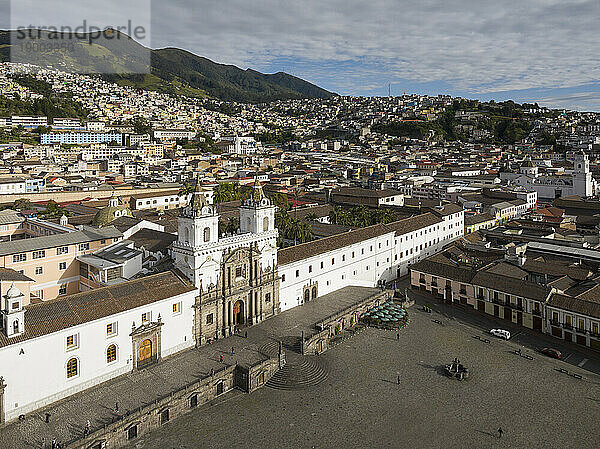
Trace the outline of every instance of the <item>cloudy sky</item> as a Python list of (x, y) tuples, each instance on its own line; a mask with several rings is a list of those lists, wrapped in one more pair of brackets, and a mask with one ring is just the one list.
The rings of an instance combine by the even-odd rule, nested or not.
[[(183, 48), (216, 61), (267, 72), (285, 71), (341, 94), (364, 95), (386, 95), (389, 83), (393, 94), (413, 92), (434, 94), (443, 93), (481, 99), (511, 99), (586, 110), (600, 110), (600, 0), (394, 0), (153, 0), (151, 8), (151, 42), (147, 41), (153, 48), (170, 47)], [(136, 5), (140, 13), (146, 0), (129, 1), (121, 4)], [(95, 9), (101, 3), (103, 11), (112, 11), (105, 5), (112, 0), (95, 3)], [(56, 2), (47, 2), (57, 11)], [(94, 3), (81, 0), (76, 4)]]

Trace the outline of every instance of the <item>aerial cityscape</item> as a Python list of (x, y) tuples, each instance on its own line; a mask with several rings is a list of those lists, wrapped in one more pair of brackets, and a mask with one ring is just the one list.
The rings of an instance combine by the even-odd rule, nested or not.
[[(360, 29), (348, 32), (360, 3), (330, 1), (319, 14), (313, 1), (289, 7), (298, 23), (282, 12), (268, 16), (273, 1), (262, 0), (251, 6), (225, 1), (200, 16), (197, 4), (134, 2), (108, 22), (102, 12), (108, 5), (51, 8), (36, 0), (12, 3), (0, 42), (0, 449), (113, 449), (265, 447), (332, 448), (345, 447), (600, 448), (600, 130), (599, 73), (583, 53), (558, 40), (573, 27), (573, 42), (594, 53), (578, 30), (585, 30), (600, 7), (582, 0), (567, 14), (557, 1), (519, 7), (485, 5), (459, 2), (466, 15), (488, 14), (489, 39), (446, 9), (441, 17), (433, 5), (404, 2), (406, 31), (392, 31), (390, 21), (400, 20), (399, 4), (376, 1), (363, 22), (391, 32), (380, 39)], [(469, 32), (474, 41), (446, 55), (424, 49), (449, 39), (461, 43)], [(516, 53), (514, 71), (497, 62), (520, 45), (527, 56), (540, 51), (537, 65)], [(423, 53), (416, 55), (414, 42), (395, 48), (403, 32), (422, 38)], [(169, 33), (176, 12), (189, 11), (179, 24), (188, 41)], [(526, 16), (537, 23), (514, 33), (497, 24), (501, 17), (517, 30)], [(557, 47), (552, 59), (537, 42), (545, 35)], [(331, 23), (330, 49), (320, 34), (322, 24)], [(507, 40), (504, 49), (489, 46), (494, 35)], [(262, 27), (246, 29), (246, 17)], [(549, 13), (564, 14), (559, 26)], [(554, 23), (557, 37), (545, 33)]]

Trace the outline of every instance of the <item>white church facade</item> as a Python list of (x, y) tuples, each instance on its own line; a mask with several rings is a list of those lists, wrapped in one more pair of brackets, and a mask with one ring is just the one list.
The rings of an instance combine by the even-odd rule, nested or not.
[(506, 181), (512, 185), (517, 185), (522, 187), (529, 191), (536, 191), (539, 199), (552, 199), (565, 196), (576, 195), (582, 197), (587, 197), (595, 195), (598, 189), (596, 180), (592, 176), (588, 156), (582, 152), (575, 154), (573, 163), (574, 165), (571, 175), (540, 175), (538, 168), (530, 160), (526, 161), (520, 168), (519, 173), (508, 173), (504, 172), (500, 174), (501, 180)]

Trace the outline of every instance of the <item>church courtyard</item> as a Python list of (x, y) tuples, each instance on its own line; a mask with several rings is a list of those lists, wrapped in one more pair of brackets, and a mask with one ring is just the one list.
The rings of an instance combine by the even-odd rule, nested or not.
[[(298, 388), (265, 387), (248, 395), (233, 391), (215, 402), (164, 425), (161, 429), (141, 437), (128, 447), (138, 449), (160, 448), (165, 449), (254, 447), (269, 448), (398, 447), (499, 448), (504, 447), (591, 448), (600, 447), (597, 425), (600, 414), (600, 375), (541, 355), (512, 341), (491, 338), (483, 328), (436, 313), (429, 315), (417, 305), (409, 309), (411, 323), (400, 331), (399, 342), (393, 332), (367, 328), (321, 355), (309, 357), (310, 361), (327, 373), (318, 383)], [(456, 356), (471, 372), (471, 378), (463, 382), (443, 376), (443, 366), (452, 361)], [(580, 380), (562, 372), (560, 368), (584, 376)], [(533, 360), (514, 354), (518, 347)], [(496, 432), (501, 427), (504, 432), (501, 439)], [(474, 337), (488, 338), (491, 342), (486, 343)]]

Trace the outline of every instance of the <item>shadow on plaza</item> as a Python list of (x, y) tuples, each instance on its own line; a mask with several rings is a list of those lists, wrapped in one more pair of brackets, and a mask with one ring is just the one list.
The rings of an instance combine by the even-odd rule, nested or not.
[(477, 429), (476, 430), (477, 432), (497, 439), (498, 438), (498, 434), (497, 433), (493, 433), (488, 431), (484, 431)]
[(445, 376), (445, 366), (443, 365), (433, 365), (422, 363), (418, 363), (418, 365), (422, 367), (436, 372), (438, 375)]

